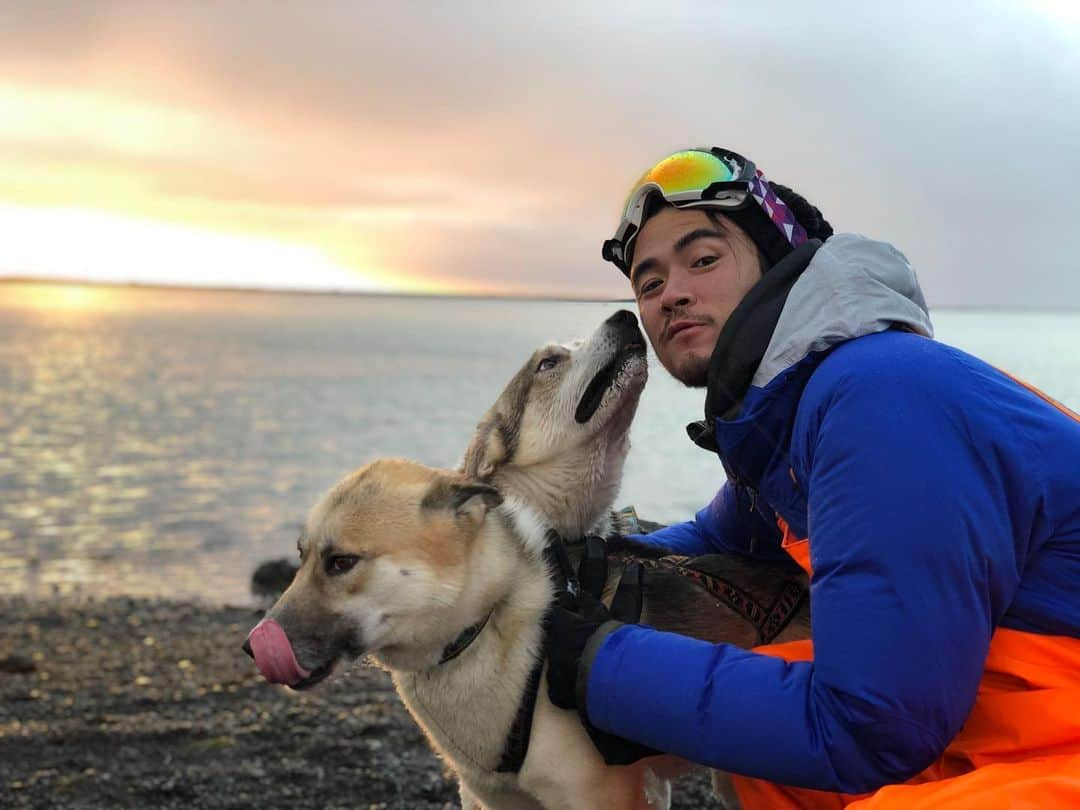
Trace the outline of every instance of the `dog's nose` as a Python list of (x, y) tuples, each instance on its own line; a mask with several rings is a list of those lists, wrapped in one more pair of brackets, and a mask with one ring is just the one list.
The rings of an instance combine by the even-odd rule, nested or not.
[(612, 325), (629, 324), (637, 324), (636, 316), (628, 310), (619, 310), (609, 318), (607, 322)]
[(250, 657), (254, 660), (254, 654), (250, 644), (250, 639), (246, 639), (242, 646), (242, 650)]

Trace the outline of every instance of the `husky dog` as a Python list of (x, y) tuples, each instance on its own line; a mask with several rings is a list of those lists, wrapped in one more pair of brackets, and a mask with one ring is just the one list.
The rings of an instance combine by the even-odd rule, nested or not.
[(579, 538), (588, 533), (606, 537), (610, 530), (611, 508), (620, 487), (624, 462), (629, 448), (629, 429), (647, 378), (645, 342), (633, 314), (622, 309), (603, 323), (590, 339), (566, 345), (549, 344), (537, 350), (512, 379), (482, 419), (465, 454), (462, 470), (466, 476), (492, 484), (505, 498), (505, 508), (565, 538)]
[[(433, 745), (458, 774), (463, 808), (542, 810), (667, 807), (666, 778), (688, 767), (672, 757), (652, 757), (631, 766), (606, 767), (574, 712), (558, 709), (548, 701), (542, 669), (543, 619), (556, 593), (547, 555), (553, 532), (568, 539), (607, 530), (628, 446), (628, 432), (646, 377), (645, 342), (631, 312), (614, 314), (586, 341), (540, 348), (517, 373), (482, 420), (458, 471), (437, 470), (404, 460), (378, 460), (344, 478), (312, 509), (298, 543), (302, 563), (292, 584), (251, 633), (245, 646), (267, 679), (304, 690), (327, 678), (339, 660), (368, 654), (390, 671), (404, 702)], [(652, 588), (647, 579), (645, 617), (675, 631), (694, 623), (677, 621), (684, 612), (672, 599), (656, 598), (660, 610), (650, 610), (649, 597), (666, 574), (656, 569)], [(716, 598), (687, 597), (688, 611), (710, 613), (723, 625)]]

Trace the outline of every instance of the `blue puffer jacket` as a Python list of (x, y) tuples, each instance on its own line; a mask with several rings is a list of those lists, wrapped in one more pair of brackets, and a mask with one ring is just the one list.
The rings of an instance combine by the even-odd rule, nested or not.
[(722, 551), (759, 556), (781, 555), (777, 516), (799, 537), (810, 537), (812, 629), (815, 661), (791, 663), (724, 644), (714, 645), (641, 626), (624, 626), (604, 639), (587, 672), (587, 714), (602, 729), (722, 770), (822, 790), (858, 793), (907, 779), (934, 761), (957, 733), (973, 705), (992, 633), (999, 626), (1039, 634), (1080, 637), (1080, 423), (996, 369), (930, 337), (930, 325), (918, 284), (904, 257), (886, 244), (839, 234), (823, 244), (789, 294), (771, 341), (738, 416), (712, 425), (729, 481), (694, 520), (641, 538), (691, 555)]

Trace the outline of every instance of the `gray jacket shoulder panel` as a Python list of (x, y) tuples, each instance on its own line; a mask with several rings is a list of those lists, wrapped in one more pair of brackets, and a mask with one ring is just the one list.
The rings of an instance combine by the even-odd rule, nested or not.
[(753, 379), (753, 386), (764, 387), (779, 374), (812, 353), (824, 350), (847, 340), (899, 326), (931, 338), (933, 330), (925, 300), (914, 271), (903, 254), (891, 245), (854, 234), (838, 234), (827, 240), (814, 256), (806, 270), (792, 288), (763, 359)]

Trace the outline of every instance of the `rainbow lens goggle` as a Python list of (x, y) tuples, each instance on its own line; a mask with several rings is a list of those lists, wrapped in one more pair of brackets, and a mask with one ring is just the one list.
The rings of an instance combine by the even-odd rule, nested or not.
[(606, 240), (603, 246), (603, 258), (617, 265), (624, 274), (630, 275), (626, 260), (630, 245), (640, 228), (649, 197), (657, 192), (668, 202), (677, 207), (712, 207), (732, 209), (742, 208), (750, 197), (751, 183), (757, 173), (754, 164), (736, 153), (719, 148), (706, 149), (701, 148), (681, 151), (666, 157), (646, 172), (635, 184), (626, 201), (621, 221), (614, 238)]

